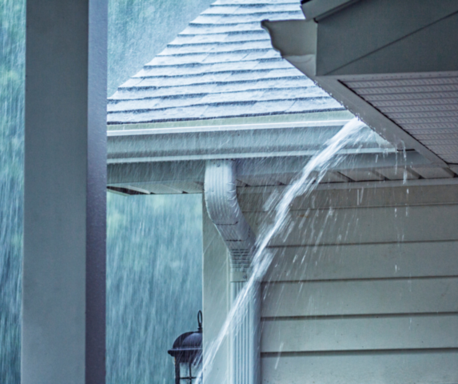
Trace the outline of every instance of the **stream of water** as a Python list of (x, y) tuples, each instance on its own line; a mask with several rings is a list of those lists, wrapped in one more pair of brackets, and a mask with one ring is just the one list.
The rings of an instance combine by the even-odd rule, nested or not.
[[(194, 314), (201, 306), (200, 224), (201, 220), (200, 196), (160, 197), (130, 197), (110, 196), (108, 203), (108, 253), (107, 360), (107, 383), (170, 383), (173, 378), (172, 359), (165, 353), (177, 335), (194, 327)], [(0, 64), (0, 156), (3, 166), (0, 172), (0, 206), (2, 214), (0, 225), (0, 347), (0, 384), (20, 383), (20, 316), (22, 245), (23, 129), (25, 34), (25, 1), (4, 0), (1, 5)], [(110, 93), (156, 53), (195, 16), (213, 0), (190, 0), (185, 2), (158, 0), (138, 0), (133, 5), (128, 0), (110, 1)], [(235, 302), (218, 336), (206, 349), (201, 376), (210, 371), (217, 352), (228, 335), (237, 331), (245, 315), (255, 287), (268, 270), (273, 258), (267, 247), (272, 237), (282, 231), (287, 224), (290, 204), (298, 196), (311, 194), (328, 169), (339, 164), (345, 157), (338, 154), (348, 143), (363, 143), (371, 132), (363, 129), (365, 124), (355, 119), (342, 128), (308, 163), (296, 179), (285, 191), (280, 200), (272, 198), (268, 210), (275, 212), (274, 224), (266, 224), (260, 232), (253, 260), (253, 273)], [(143, 31), (141, 40), (138, 35), (139, 30)]]
[(345, 156), (338, 153), (350, 143), (356, 146), (366, 140), (369, 132), (362, 130), (367, 126), (355, 117), (350, 121), (334, 136), (325, 143), (323, 149), (311, 158), (296, 179), (286, 189), (275, 207), (268, 207), (275, 210), (275, 217), (272, 224), (266, 224), (258, 236), (256, 247), (252, 261), (252, 274), (237, 297), (216, 339), (211, 342), (204, 352), (202, 367), (198, 377), (198, 382), (202, 384), (204, 375), (211, 371), (213, 362), (217, 353), (226, 337), (233, 332), (237, 332), (243, 320), (247, 313), (248, 305), (253, 298), (255, 286), (265, 275), (273, 259), (273, 255), (267, 248), (270, 241), (274, 235), (283, 229), (288, 222), (288, 215), (291, 204), (296, 197), (309, 195), (318, 185), (329, 169), (336, 166), (344, 160)]

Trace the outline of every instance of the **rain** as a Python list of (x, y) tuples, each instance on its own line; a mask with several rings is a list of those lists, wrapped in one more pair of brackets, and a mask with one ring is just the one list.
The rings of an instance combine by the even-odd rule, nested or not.
[[(367, 115), (350, 112), (341, 93), (334, 93), (308, 72), (307, 60), (285, 55), (273, 40), (274, 22), (306, 22), (299, 0), (108, 0), (107, 169), (106, 384), (137, 383), (244, 384), (349, 383), (368, 380), (370, 384), (412, 382), (455, 382), (458, 345), (456, 313), (457, 265), (454, 256), (458, 250), (453, 219), (458, 201), (455, 168), (434, 161), (436, 140), (413, 120), (422, 107), (404, 112), (405, 104), (389, 99), (402, 88), (397, 78), (341, 80), (342, 85), (380, 113), (391, 114), (382, 127), (367, 123)], [(0, 4), (0, 365), (0, 384), (21, 383), (21, 328), (24, 190), (25, 1), (2, 0)], [(184, 364), (171, 352), (189, 333), (198, 334), (198, 352)], [(405, 125), (399, 140), (389, 133), (389, 125)], [(433, 140), (415, 147), (410, 140)], [(416, 93), (425, 85), (414, 78)], [(431, 80), (438, 91), (442, 79)], [(210, 173), (220, 166), (225, 172)]]

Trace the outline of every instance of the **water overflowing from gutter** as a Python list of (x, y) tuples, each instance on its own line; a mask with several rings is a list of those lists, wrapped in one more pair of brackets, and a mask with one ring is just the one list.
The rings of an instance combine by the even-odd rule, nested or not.
[(324, 144), (323, 149), (311, 158), (298, 176), (284, 192), (282, 196), (274, 208), (276, 213), (272, 224), (264, 226), (261, 230), (256, 243), (256, 249), (252, 261), (252, 274), (235, 300), (227, 317), (217, 337), (208, 346), (204, 352), (202, 367), (198, 375), (198, 382), (203, 383), (203, 376), (211, 371), (213, 362), (217, 353), (226, 337), (232, 332), (237, 332), (244, 318), (247, 314), (248, 306), (253, 297), (256, 284), (262, 280), (273, 260), (273, 255), (267, 248), (269, 243), (275, 234), (284, 229), (288, 222), (288, 216), (291, 204), (296, 197), (302, 196), (306, 197), (314, 191), (329, 169), (336, 166), (344, 160), (345, 156), (338, 153), (350, 143), (356, 146), (367, 139), (368, 131), (364, 132), (365, 124), (356, 118), (350, 121), (335, 135)]

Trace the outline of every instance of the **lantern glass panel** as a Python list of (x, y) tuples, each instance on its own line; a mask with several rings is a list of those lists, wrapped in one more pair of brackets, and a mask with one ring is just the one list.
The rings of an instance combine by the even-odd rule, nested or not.
[(193, 383), (196, 382), (198, 381), (195, 379), (201, 370), (202, 366), (202, 357), (203, 356), (199, 355), (194, 360), (191, 367), (192, 375), (194, 379)]
[(180, 372), (180, 384), (193, 384), (197, 383), (197, 376), (200, 370), (201, 366), (201, 360), (202, 359), (198, 358), (191, 363), (187, 362), (182, 362), (179, 364)]
[(191, 373), (190, 368), (190, 364), (187, 362), (180, 362), (179, 366), (180, 368), (180, 384), (188, 384), (192, 383)]

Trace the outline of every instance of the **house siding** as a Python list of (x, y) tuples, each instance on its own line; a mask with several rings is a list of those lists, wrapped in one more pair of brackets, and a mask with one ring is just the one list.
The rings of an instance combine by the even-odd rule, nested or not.
[[(291, 206), (291, 224), (271, 240), (270, 250), (276, 254), (263, 283), (262, 324), (262, 384), (323, 383), (458, 383), (458, 235), (456, 230), (458, 222), (458, 186), (433, 186), (428, 187), (410, 187), (317, 191), (306, 199), (298, 198)], [(269, 195), (248, 190), (240, 194), (240, 201), (249, 222), (258, 235), (265, 223), (273, 222), (273, 213), (263, 209)]]

